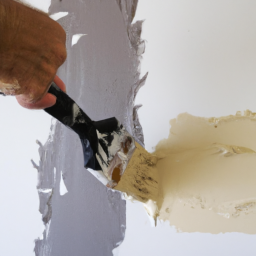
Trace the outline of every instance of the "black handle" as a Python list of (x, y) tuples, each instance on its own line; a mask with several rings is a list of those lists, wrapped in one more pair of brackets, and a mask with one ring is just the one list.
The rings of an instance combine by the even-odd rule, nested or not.
[[(118, 122), (116, 118), (110, 118), (103, 120), (95, 122), (91, 120), (77, 104), (65, 93), (53, 82), (52, 83), (48, 92), (56, 96), (56, 103), (54, 106), (45, 109), (46, 112), (57, 119), (66, 126), (70, 128), (78, 134), (80, 138), (82, 144), (84, 157), (84, 166), (91, 168), (95, 170), (102, 170), (98, 162), (96, 157), (96, 153), (98, 153), (98, 143), (102, 142), (98, 139), (96, 129), (101, 133), (106, 134), (105, 138), (108, 142), (108, 145), (102, 144), (100, 145), (104, 148), (112, 144), (113, 137), (111, 134), (114, 130), (118, 133), (121, 126), (119, 128)], [(106, 149), (106, 154), (108, 154), (107, 147)]]
[(57, 119), (66, 126), (70, 128), (78, 134), (81, 140), (85, 140), (85, 139), (89, 140), (92, 149), (95, 155), (98, 149), (98, 140), (96, 130), (93, 124), (94, 123), (83, 111), (66, 93), (64, 93), (53, 81), (48, 92), (56, 96), (56, 103), (54, 106), (45, 109), (46, 112)]

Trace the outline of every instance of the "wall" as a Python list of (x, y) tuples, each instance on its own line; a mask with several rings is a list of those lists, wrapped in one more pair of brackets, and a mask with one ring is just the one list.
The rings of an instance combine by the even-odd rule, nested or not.
[[(150, 151), (163, 138), (169, 135), (169, 120), (184, 112), (206, 117), (233, 114), (238, 110), (250, 109), (255, 112), (255, 78), (254, 74), (255, 60), (255, 4), (251, 1), (216, 1), (212, 3), (201, 1), (149, 1), (141, 0), (138, 5), (139, 9), (135, 19), (146, 19), (143, 29), (143, 36), (148, 42), (142, 65), (142, 75), (149, 71), (147, 83), (138, 96), (137, 102), (144, 105), (139, 112), (144, 131), (146, 148)], [(90, 255), (102, 255), (102, 250), (111, 256), (111, 251), (122, 238), (123, 230), (120, 225), (124, 220), (124, 211), (118, 207), (123, 204), (117, 199), (111, 200), (111, 196), (82, 167), (78, 169), (71, 167), (81, 161), (80, 145), (75, 135), (58, 126), (55, 132), (56, 137), (54, 147), (60, 154), (56, 162), (50, 162), (50, 171), (54, 173), (53, 165), (57, 167), (55, 189), (53, 208), (54, 221), (50, 227), (46, 243), (37, 242), (39, 254), (41, 248), (51, 249), (45, 255), (50, 255), (63, 245), (80, 249), (75, 256), (85, 252)], [(50, 125), (50, 118), (43, 112), (22, 110), (11, 98), (2, 98), (2, 109), (8, 108), (8, 112), (2, 114), (1, 132), (5, 135), (10, 133), (12, 137), (2, 136), (1, 147), (5, 149), (1, 151), (1, 188), (3, 192), (1, 196), (2, 213), (1, 222), (1, 242), (0, 253), (4, 255), (33, 255), (33, 239), (39, 236), (42, 230), (40, 217), (38, 213), (38, 199), (36, 189), (36, 171), (28, 160), (32, 157), (38, 164), (36, 138), (45, 143)], [(170, 255), (243, 255), (255, 255), (255, 236), (236, 233), (223, 234), (177, 233), (174, 227), (170, 228), (168, 223), (159, 223), (156, 229), (152, 227), (141, 204), (127, 202), (127, 228), (124, 243), (113, 252), (122, 256), (129, 255)], [(91, 108), (95, 88), (89, 85), (89, 93), (83, 89), (79, 99), (80, 81), (85, 87), (88, 76), (95, 86), (105, 86), (101, 75), (107, 75), (105, 68), (110, 63), (103, 63), (98, 74), (93, 76), (93, 70), (98, 62), (92, 57), (87, 44), (88, 40), (91, 49), (98, 46), (96, 55), (103, 58), (110, 48), (99, 49), (102, 42), (109, 38), (108, 45), (113, 45), (113, 32), (109, 35), (110, 27), (117, 25), (112, 23), (101, 24), (102, 12), (95, 14), (90, 7), (94, 6), (94, 11), (104, 3), (99, 1), (94, 1), (97, 5), (92, 5), (92, 1), (78, 1), (72, 6), (66, 6), (67, 1), (54, 2), (51, 12), (68, 12), (69, 16), (60, 20), (69, 33), (68, 44), (70, 55), (68, 61), (74, 60), (81, 61), (76, 55), (91, 56), (86, 65), (82, 66), (75, 62), (71, 65), (66, 64), (60, 74), (66, 83), (70, 94), (94, 118), (103, 118), (117, 110), (109, 93), (107, 97), (109, 103), (114, 104), (106, 111), (102, 102)], [(95, 228), (101, 233), (100, 224), (106, 227), (107, 220), (102, 222), (103, 211), (107, 208), (110, 215), (113, 211), (112, 202), (115, 207), (114, 215), (122, 218), (116, 222), (110, 218), (116, 225), (112, 230), (113, 238), (105, 236), (99, 237), (94, 232)], [(90, 32), (75, 20), (91, 19), (94, 14), (92, 26), (100, 26), (95, 32), (91, 26)], [(61, 170), (63, 174), (68, 193), (61, 197), (59, 188)], [(77, 33), (87, 34), (71, 49), (71, 37)], [(119, 23), (126, 29), (123, 17), (119, 16), (113, 1), (107, 1), (113, 8), (109, 12), (116, 11), (114, 18), (120, 18)], [(124, 83), (120, 82), (130, 79), (128, 75), (119, 81), (122, 87), (131, 86), (134, 82)], [(74, 234), (75, 226), (82, 236), (75, 236), (73, 241), (67, 234)], [(116, 75), (112, 73), (106, 85), (110, 89), (115, 82), (110, 79)], [(38, 7), (48, 9), (46, 2), (36, 1)], [(71, 160), (70, 151), (79, 154), (76, 162)], [(80, 214), (76, 223), (68, 221), (78, 213)], [(74, 69), (78, 70), (74, 79), (68, 71)], [(48, 238), (54, 238), (57, 242), (54, 248), (50, 243)], [(100, 198), (95, 208), (92, 201), (94, 197)], [(71, 178), (71, 171), (77, 172), (78, 178)], [(65, 148), (73, 148), (66, 152), (67, 159), (63, 161)], [(134, 72), (133, 63), (130, 68), (122, 70)], [(58, 145), (57, 139), (65, 140), (64, 144)], [(120, 92), (115, 99), (125, 96)], [(87, 38), (91, 33), (96, 40)], [(71, 83), (75, 85), (75, 90), (71, 91)], [(76, 7), (81, 11), (76, 17)], [(98, 92), (101, 99), (106, 96)], [(17, 121), (19, 125), (19, 133), (17, 134)], [(94, 34), (99, 30), (102, 35)], [(95, 252), (97, 246), (101, 252)], [(126, 98), (122, 98), (122, 102), (126, 102)], [(58, 222), (58, 214), (62, 223)], [(80, 201), (76, 202), (77, 194)], [(9, 117), (15, 115), (15, 120)], [(75, 210), (71, 211), (70, 204)], [(63, 255), (70, 249), (67, 248)], [(118, 108), (122, 108), (121, 102)]]
[[(167, 1), (152, 1), (140, 0), (137, 13), (135, 19), (145, 19), (142, 37), (147, 40), (146, 49), (142, 63), (142, 72), (149, 72), (147, 82), (138, 95), (137, 102), (144, 105), (138, 112), (144, 132), (146, 149), (152, 152), (157, 143), (162, 139), (168, 137), (170, 127), (169, 120), (177, 117), (178, 114), (186, 112), (197, 116), (208, 117), (234, 114), (239, 110), (243, 111), (249, 109), (255, 112), (255, 85), (256, 81), (254, 69), (256, 65), (255, 32), (255, 3), (251, 1)], [(127, 228), (125, 240), (115, 255), (123, 256), (130, 255), (178, 255), (256, 255), (255, 236), (239, 233), (227, 233), (218, 235), (195, 233), (178, 233), (174, 227), (169, 227), (169, 223), (158, 223), (157, 228), (153, 228), (141, 204), (127, 202)]]
[[(139, 133), (133, 123), (138, 120), (133, 119), (133, 101), (136, 89), (143, 83), (139, 79), (137, 50), (138, 45), (132, 46), (133, 41), (128, 37), (127, 30), (130, 24), (133, 10), (137, 6), (132, 4), (127, 6), (114, 0), (100, 1), (82, 1), (54, 0), (49, 9), (50, 14), (66, 12), (66, 16), (58, 20), (67, 32), (67, 48), (68, 56), (66, 62), (59, 70), (58, 74), (63, 80), (67, 86), (67, 92), (93, 120), (99, 120), (114, 116), (118, 118), (135, 137)], [(126, 226), (126, 214), (125, 201), (121, 199), (121, 194), (107, 189), (83, 167), (83, 157), (82, 148), (78, 136), (58, 122), (51, 129), (51, 134), (46, 144), (40, 146), (40, 164), (37, 168), (39, 173), (39, 179), (38, 188), (40, 200), (40, 210), (46, 228), (43, 239), (37, 239), (35, 249), (36, 255), (62, 255), (112, 255), (112, 250), (123, 240)], [(75, 35), (83, 35), (76, 44), (72, 44)], [(133, 35), (133, 39), (138, 39), (136, 30)], [(64, 188), (66, 193), (62, 193), (62, 185)]]

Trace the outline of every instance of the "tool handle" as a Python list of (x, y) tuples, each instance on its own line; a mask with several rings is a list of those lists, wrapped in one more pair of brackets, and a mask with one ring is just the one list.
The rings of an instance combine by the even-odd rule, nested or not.
[[(84, 166), (91, 168), (95, 170), (101, 170), (101, 166), (99, 165), (98, 161), (95, 156), (98, 151), (98, 139), (96, 129), (101, 133), (110, 134), (114, 131), (118, 131), (118, 122), (116, 118), (110, 118), (103, 120), (95, 122), (91, 120), (75, 102), (65, 93), (53, 82), (52, 83), (48, 92), (57, 97), (55, 105), (49, 108), (44, 109), (46, 112), (57, 119), (66, 126), (70, 128), (78, 134), (80, 138), (82, 144), (84, 157)], [(108, 136), (104, 139), (109, 140), (109, 145), (111, 145), (114, 136)]]
[[(60, 121), (60, 122), (69, 127), (81, 136), (81, 132), (79, 128), (82, 125), (84, 129), (85, 124), (86, 125), (90, 126), (92, 123), (92, 121), (75, 102), (65, 93), (53, 82), (52, 83), (48, 91), (48, 93), (52, 94), (52, 95), (56, 96), (56, 104), (51, 107), (45, 109), (46, 112)], [(83, 133), (85, 132), (84, 130)]]
[(70, 128), (74, 131), (79, 135), (80, 139), (88, 139), (94, 152), (97, 153), (97, 146), (98, 142), (96, 130), (94, 126), (93, 127), (93, 122), (83, 111), (66, 93), (64, 93), (53, 81), (48, 91), (48, 92), (55, 96), (56, 96), (56, 104), (51, 107), (44, 109), (46, 112), (57, 119), (66, 126)]

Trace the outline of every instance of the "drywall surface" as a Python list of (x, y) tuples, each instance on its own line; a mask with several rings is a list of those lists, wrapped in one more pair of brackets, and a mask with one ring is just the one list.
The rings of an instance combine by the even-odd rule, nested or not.
[[(137, 91), (143, 84), (146, 77), (140, 80), (138, 69), (140, 51), (143, 51), (143, 44), (140, 48), (140, 30), (141, 22), (132, 27), (130, 24), (135, 13), (137, 1), (87, 0), (53, 0), (49, 9), (49, 14), (65, 13), (65, 15), (57, 21), (65, 28), (67, 35), (67, 49), (68, 55), (67, 60), (57, 73), (67, 86), (67, 92), (90, 117), (94, 120), (104, 119), (115, 116), (122, 122), (130, 133), (134, 135), (142, 145), (143, 137), (136, 113), (138, 107), (134, 107), (134, 101)], [(46, 229), (42, 238), (36, 241), (35, 252), (37, 256), (49, 255), (59, 256), (81, 255), (105, 256), (112, 255), (112, 251), (124, 238), (126, 224), (125, 211), (125, 201), (121, 199), (120, 193), (107, 189), (90, 173), (83, 166), (83, 153), (78, 136), (58, 122), (53, 121), (49, 138), (45, 145), (39, 144), (40, 162), (39, 166), (35, 165), (38, 170), (38, 191), (40, 199), (40, 210)], [(72, 44), (72, 37), (78, 34), (87, 35), (79, 38), (76, 44)]]
[[(159, 141), (169, 136), (170, 130), (169, 119), (175, 119), (182, 113), (186, 112), (194, 116), (203, 117), (215, 117), (235, 115), (236, 111), (249, 109), (255, 113), (256, 79), (254, 69), (256, 64), (255, 31), (255, 2), (249, 1), (212, 1), (190, 0), (174, 1), (154, 0), (150, 1), (140, 0), (135, 19), (145, 19), (142, 36), (147, 41), (146, 48), (141, 67), (143, 72), (149, 72), (147, 82), (138, 95), (137, 100), (144, 105), (139, 111), (140, 119), (143, 127), (146, 149), (152, 152)], [(251, 256), (256, 254), (255, 236), (236, 232), (221, 234), (177, 232), (176, 228), (170, 225), (169, 221), (158, 221), (157, 227), (152, 227), (142, 204), (127, 201), (127, 226), (125, 240), (115, 252), (117, 256), (140, 255), (173, 255), (177, 256), (198, 255), (220, 256), (229, 255), (239, 256), (245, 254)]]

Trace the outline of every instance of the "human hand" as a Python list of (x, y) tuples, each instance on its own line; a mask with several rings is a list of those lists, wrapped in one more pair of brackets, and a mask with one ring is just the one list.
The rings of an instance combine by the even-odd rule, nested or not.
[(55, 76), (58, 68), (62, 65), (66, 58), (66, 47), (65, 49), (66, 36), (65, 32), (59, 24), (51, 19), (45, 14), (32, 9), (17, 2), (10, 0), (0, 0), (0, 90), (7, 95), (15, 95), (20, 105), (27, 108), (34, 109), (46, 108), (55, 104), (56, 100), (54, 96), (47, 93), (51, 83), (54, 80), (58, 86), (65, 90), (65, 85), (59, 78)]
[[(16, 98), (19, 104), (25, 108), (32, 109), (44, 109), (52, 106), (55, 105), (56, 101), (56, 97), (53, 95), (49, 93), (47, 93), (43, 98), (35, 103), (28, 103), (23, 99), (23, 95), (20, 95), (16, 96)], [(55, 76), (54, 80), (53, 80), (58, 87), (63, 91), (66, 92), (66, 87), (63, 81), (57, 76)]]

